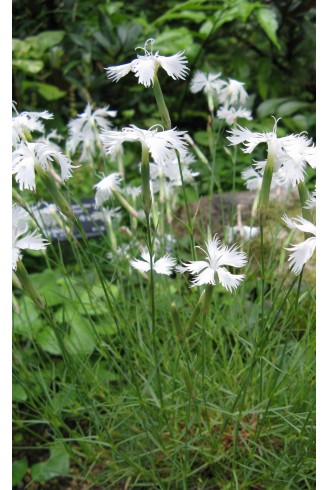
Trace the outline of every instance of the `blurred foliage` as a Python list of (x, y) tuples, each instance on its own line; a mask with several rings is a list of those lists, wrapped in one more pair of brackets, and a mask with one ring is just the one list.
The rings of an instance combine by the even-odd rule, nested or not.
[(244, 82), (253, 104), (253, 112), (261, 119), (272, 115), (285, 117), (283, 122), (287, 129), (296, 132), (305, 130), (314, 137), (315, 63), (315, 0), (248, 1), (244, 0), (191, 0), (178, 3), (168, 0), (157, 3), (138, 0), (131, 2), (97, 0), (93, 2), (74, 0), (13, 0), (13, 22), (13, 96), (18, 104), (18, 110), (47, 109), (54, 112), (59, 129), (72, 117), (83, 110), (88, 100), (99, 106), (108, 105), (119, 111), (116, 125), (133, 123), (148, 126), (159, 119), (151, 90), (137, 85), (134, 76), (127, 76), (117, 84), (107, 80), (104, 67), (125, 63), (135, 58), (135, 46), (142, 46), (147, 38), (155, 37), (155, 47), (164, 55), (172, 54), (182, 49), (186, 51), (191, 72), (187, 80), (178, 84), (161, 72), (162, 84), (174, 125), (192, 132), (203, 130), (207, 119), (206, 101), (199, 95), (192, 95), (189, 90), (190, 79), (196, 70), (221, 72), (223, 78), (231, 77)]

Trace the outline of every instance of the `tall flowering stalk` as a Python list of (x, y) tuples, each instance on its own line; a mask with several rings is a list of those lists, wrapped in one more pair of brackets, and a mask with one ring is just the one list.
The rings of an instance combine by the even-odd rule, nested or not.
[[(113, 154), (124, 141), (138, 141), (141, 145), (141, 181), (143, 209), (146, 217), (147, 237), (150, 277), (150, 297), (152, 328), (152, 335), (154, 354), (156, 362), (156, 369), (161, 405), (163, 402), (161, 380), (158, 362), (158, 356), (155, 335), (155, 301), (154, 270), (156, 270), (156, 264), (153, 259), (154, 255), (153, 247), (154, 241), (151, 228), (150, 217), (152, 206), (152, 200), (150, 184), (150, 155), (159, 166), (165, 165), (165, 161), (174, 160), (177, 156), (179, 164), (182, 183), (183, 177), (179, 158), (186, 155), (187, 144), (183, 137), (186, 132), (171, 129), (171, 121), (157, 75), (159, 67), (163, 68), (172, 79), (184, 79), (188, 72), (186, 57), (180, 52), (170, 57), (160, 56), (158, 52), (153, 53), (152, 48), (154, 40), (149, 38), (143, 47), (144, 55), (138, 55), (137, 59), (124, 65), (106, 68), (109, 78), (117, 82), (131, 71), (138, 77), (138, 82), (147, 87), (153, 86), (154, 94), (162, 121), (162, 131), (159, 130), (161, 126), (157, 124), (148, 130), (144, 130), (132, 125), (128, 128), (123, 128), (122, 132), (114, 131), (104, 131), (102, 137), (108, 154)], [(139, 262), (133, 262), (133, 266), (139, 264)], [(151, 47), (149, 51), (147, 48), (149, 43)]]

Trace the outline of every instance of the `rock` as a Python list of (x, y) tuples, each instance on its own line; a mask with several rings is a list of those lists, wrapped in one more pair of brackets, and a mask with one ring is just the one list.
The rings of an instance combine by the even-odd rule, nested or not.
[[(212, 235), (218, 233), (221, 237), (226, 226), (233, 226), (237, 224), (237, 209), (240, 209), (241, 219), (242, 225), (250, 225), (252, 216), (253, 216), (253, 226), (258, 226), (258, 218), (255, 205), (255, 209), (253, 209), (256, 193), (251, 191), (240, 191), (234, 193), (230, 192), (214, 195), (212, 206), (207, 196), (202, 197), (196, 202), (189, 203), (189, 212), (194, 224), (194, 236), (198, 240), (207, 234), (208, 226)], [(295, 216), (301, 213), (300, 203), (297, 190), (287, 190), (280, 188), (271, 192), (270, 203), (267, 216), (268, 220), (279, 219), (285, 213), (291, 216)], [(181, 206), (174, 211), (175, 218), (172, 223), (174, 233), (177, 237), (181, 238), (187, 234), (187, 228), (180, 222), (187, 223), (187, 218), (185, 206)]]

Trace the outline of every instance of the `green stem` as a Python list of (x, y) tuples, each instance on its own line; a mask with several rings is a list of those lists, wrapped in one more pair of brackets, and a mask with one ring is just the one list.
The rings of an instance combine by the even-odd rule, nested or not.
[(151, 208), (152, 200), (151, 202), (150, 181), (149, 155), (149, 148), (144, 144), (142, 144), (141, 168), (142, 195), (143, 207), (145, 213), (148, 218)]
[(18, 279), (22, 287), (22, 288), (40, 310), (45, 311), (45, 304), (43, 300), (35, 288), (31, 281), (27, 271), (21, 259), (17, 262), (16, 275)]
[(159, 81), (157, 75), (157, 73), (155, 73), (153, 86), (153, 90), (156, 101), (158, 108), (165, 130), (171, 129), (171, 121), (169, 113), (167, 108), (165, 102)]
[(267, 161), (264, 172), (259, 202), (259, 209), (262, 213), (267, 211), (269, 202), (271, 184), (274, 168), (274, 155), (273, 151), (271, 151), (268, 145), (268, 154)]
[(115, 196), (119, 201), (121, 204), (132, 217), (138, 220), (140, 220), (139, 214), (138, 213), (135, 208), (133, 208), (123, 196), (119, 192), (114, 189), (112, 191)]
[(151, 333), (152, 341), (155, 363), (155, 369), (157, 380), (159, 397), (161, 406), (163, 409), (163, 397), (161, 377), (160, 373), (159, 358), (157, 346), (156, 341), (156, 317), (155, 290), (155, 286), (153, 264), (153, 243), (151, 237), (151, 230), (150, 219), (149, 214), (146, 215), (147, 231), (147, 241), (148, 249), (150, 257), (150, 272), (149, 295), (149, 303), (151, 314)]
[[(309, 198), (309, 193), (307, 188), (304, 182), (299, 182), (298, 186), (298, 190), (302, 209), (302, 214), (303, 218), (311, 222), (313, 221), (312, 213), (311, 209), (308, 209), (305, 207), (307, 202)], [(306, 235), (306, 239), (307, 238), (311, 235)]]

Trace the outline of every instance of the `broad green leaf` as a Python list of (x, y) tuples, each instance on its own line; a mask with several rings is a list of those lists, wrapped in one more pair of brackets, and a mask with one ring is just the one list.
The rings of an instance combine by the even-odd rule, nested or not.
[(37, 88), (39, 93), (42, 97), (48, 101), (58, 100), (66, 95), (66, 91), (61, 90), (57, 87), (52, 85), (47, 84), (43, 84), (39, 83)]
[(281, 48), (279, 41), (276, 34), (277, 30), (279, 26), (276, 11), (272, 8), (266, 7), (262, 7), (264, 8), (259, 8), (255, 11), (256, 17), (260, 26), (261, 26), (264, 31), (273, 44), (280, 50)]
[(270, 86), (270, 77), (272, 70), (272, 65), (271, 60), (267, 59), (263, 58), (265, 59), (260, 60), (258, 68), (257, 77), (257, 83), (259, 92), (262, 99), (262, 100), (266, 100), (268, 95), (268, 93)]
[(203, 3), (207, 0), (190, 0), (183, 3), (177, 4), (172, 8), (171, 9), (166, 11), (163, 15), (157, 18), (153, 23), (153, 25), (157, 25), (166, 22), (171, 19), (174, 19), (176, 14), (182, 11), (196, 8), (197, 9), (201, 10), (202, 3)]
[(19, 301), (19, 313), (13, 313), (13, 332), (27, 337), (32, 338), (35, 333), (38, 332), (44, 323), (43, 319), (40, 317), (40, 313), (36, 306), (30, 298), (23, 296)]
[(51, 327), (46, 327), (38, 333), (36, 340), (38, 344), (42, 347), (42, 349), (49, 353), (53, 355), (61, 355), (62, 353), (60, 348), (55, 334)]
[(287, 97), (283, 97), (279, 98), (275, 98), (269, 99), (263, 102), (258, 106), (257, 110), (257, 114), (259, 118), (263, 118), (269, 116), (275, 116), (278, 108), (281, 104), (289, 100), (289, 98)]
[(82, 316), (80, 314), (78, 310), (72, 306), (65, 306), (63, 315), (67, 316), (65, 319), (69, 326), (69, 333), (65, 336), (64, 343), (68, 351), (76, 355), (87, 355), (93, 352), (96, 344), (95, 336), (92, 330), (92, 327), (86, 319)]
[(203, 146), (208, 146), (208, 133), (205, 131), (198, 131), (194, 134), (194, 138), (197, 144), (199, 144)]
[(23, 58), (27, 55), (30, 49), (30, 45), (24, 41), (14, 38), (12, 40), (12, 45), (13, 57), (18, 59)]
[(65, 75), (70, 72), (72, 68), (73, 68), (77, 65), (81, 63), (80, 62), (79, 60), (75, 60), (68, 63), (68, 64), (63, 67), (63, 74)]
[(104, 317), (101, 317), (97, 324), (97, 330), (100, 335), (106, 338), (107, 336), (111, 336), (117, 334), (117, 328), (114, 322), (114, 321), (107, 317), (102, 316)]
[(203, 12), (199, 12), (188, 10), (183, 10), (183, 11), (175, 13), (170, 14), (170, 19), (188, 19), (195, 23), (199, 23), (206, 19), (207, 15)]
[(26, 81), (21, 85), (25, 88), (32, 88), (36, 89), (39, 94), (45, 99), (48, 101), (58, 100), (66, 95), (66, 91), (61, 90), (57, 87), (53, 85), (37, 82), (28, 82)]
[(310, 104), (306, 102), (300, 101), (288, 101), (279, 106), (277, 110), (277, 115), (281, 117), (285, 116), (289, 116), (294, 114), (299, 111), (301, 111), (308, 108)]
[(12, 388), (12, 401), (19, 402), (27, 400), (28, 397), (26, 392), (24, 388), (19, 384), (17, 383), (13, 383)]
[(193, 38), (188, 28), (182, 27), (177, 29), (171, 29), (163, 32), (156, 37), (154, 48), (156, 50), (158, 49), (161, 55), (171, 55), (176, 52), (181, 50), (185, 50), (190, 57), (190, 53), (193, 49)]
[(300, 114), (296, 114), (298, 115), (293, 116), (293, 119), (298, 128), (298, 131), (303, 131), (308, 130), (309, 124), (308, 118), (305, 116)]
[(28, 461), (26, 457), (25, 457), (18, 460), (13, 461), (12, 468), (12, 485), (13, 487), (17, 485), (21, 482), (25, 475), (28, 468)]
[(287, 127), (290, 132), (296, 133), (302, 131), (306, 131), (308, 128), (308, 123), (307, 118), (303, 115), (299, 114), (292, 117), (284, 117), (283, 121), (285, 126)]
[(60, 43), (63, 39), (65, 35), (65, 31), (44, 31), (36, 36), (37, 39), (38, 49), (44, 52), (45, 51), (54, 46)]
[(64, 476), (68, 474), (69, 470), (69, 456), (64, 446), (59, 444), (56, 444), (50, 448), (50, 457), (47, 461), (39, 463), (34, 464), (31, 468), (31, 476), (33, 481), (44, 482), (56, 477), (60, 476)]
[(32, 282), (36, 288), (45, 299), (49, 307), (50, 306), (54, 306), (63, 303), (64, 299), (60, 294), (57, 286), (56, 281), (61, 275), (60, 270), (51, 270), (47, 269), (41, 273), (29, 274)]
[(202, 38), (205, 37), (207, 37), (211, 32), (213, 28), (214, 22), (210, 19), (205, 22), (204, 23), (201, 27), (199, 31), (199, 34), (200, 32)]
[[(80, 313), (85, 314), (85, 308), (90, 309), (89, 313), (94, 314), (102, 314), (108, 311), (104, 298), (105, 298), (105, 293), (102, 286), (99, 284), (94, 284), (89, 291), (84, 290), (80, 296), (80, 301), (77, 308)], [(119, 294), (119, 290), (117, 286), (113, 284), (107, 284), (106, 286), (110, 296), (113, 299), (117, 299)]]
[(95, 336), (92, 331), (92, 328), (80, 315), (79, 317), (71, 326), (71, 330), (68, 336), (66, 337), (65, 342), (68, 351), (73, 354), (80, 356), (83, 356), (91, 354), (95, 348), (96, 342)]
[(37, 60), (25, 59), (13, 59), (13, 67), (22, 71), (29, 74), (35, 74), (39, 72), (43, 69), (44, 65), (43, 61)]

